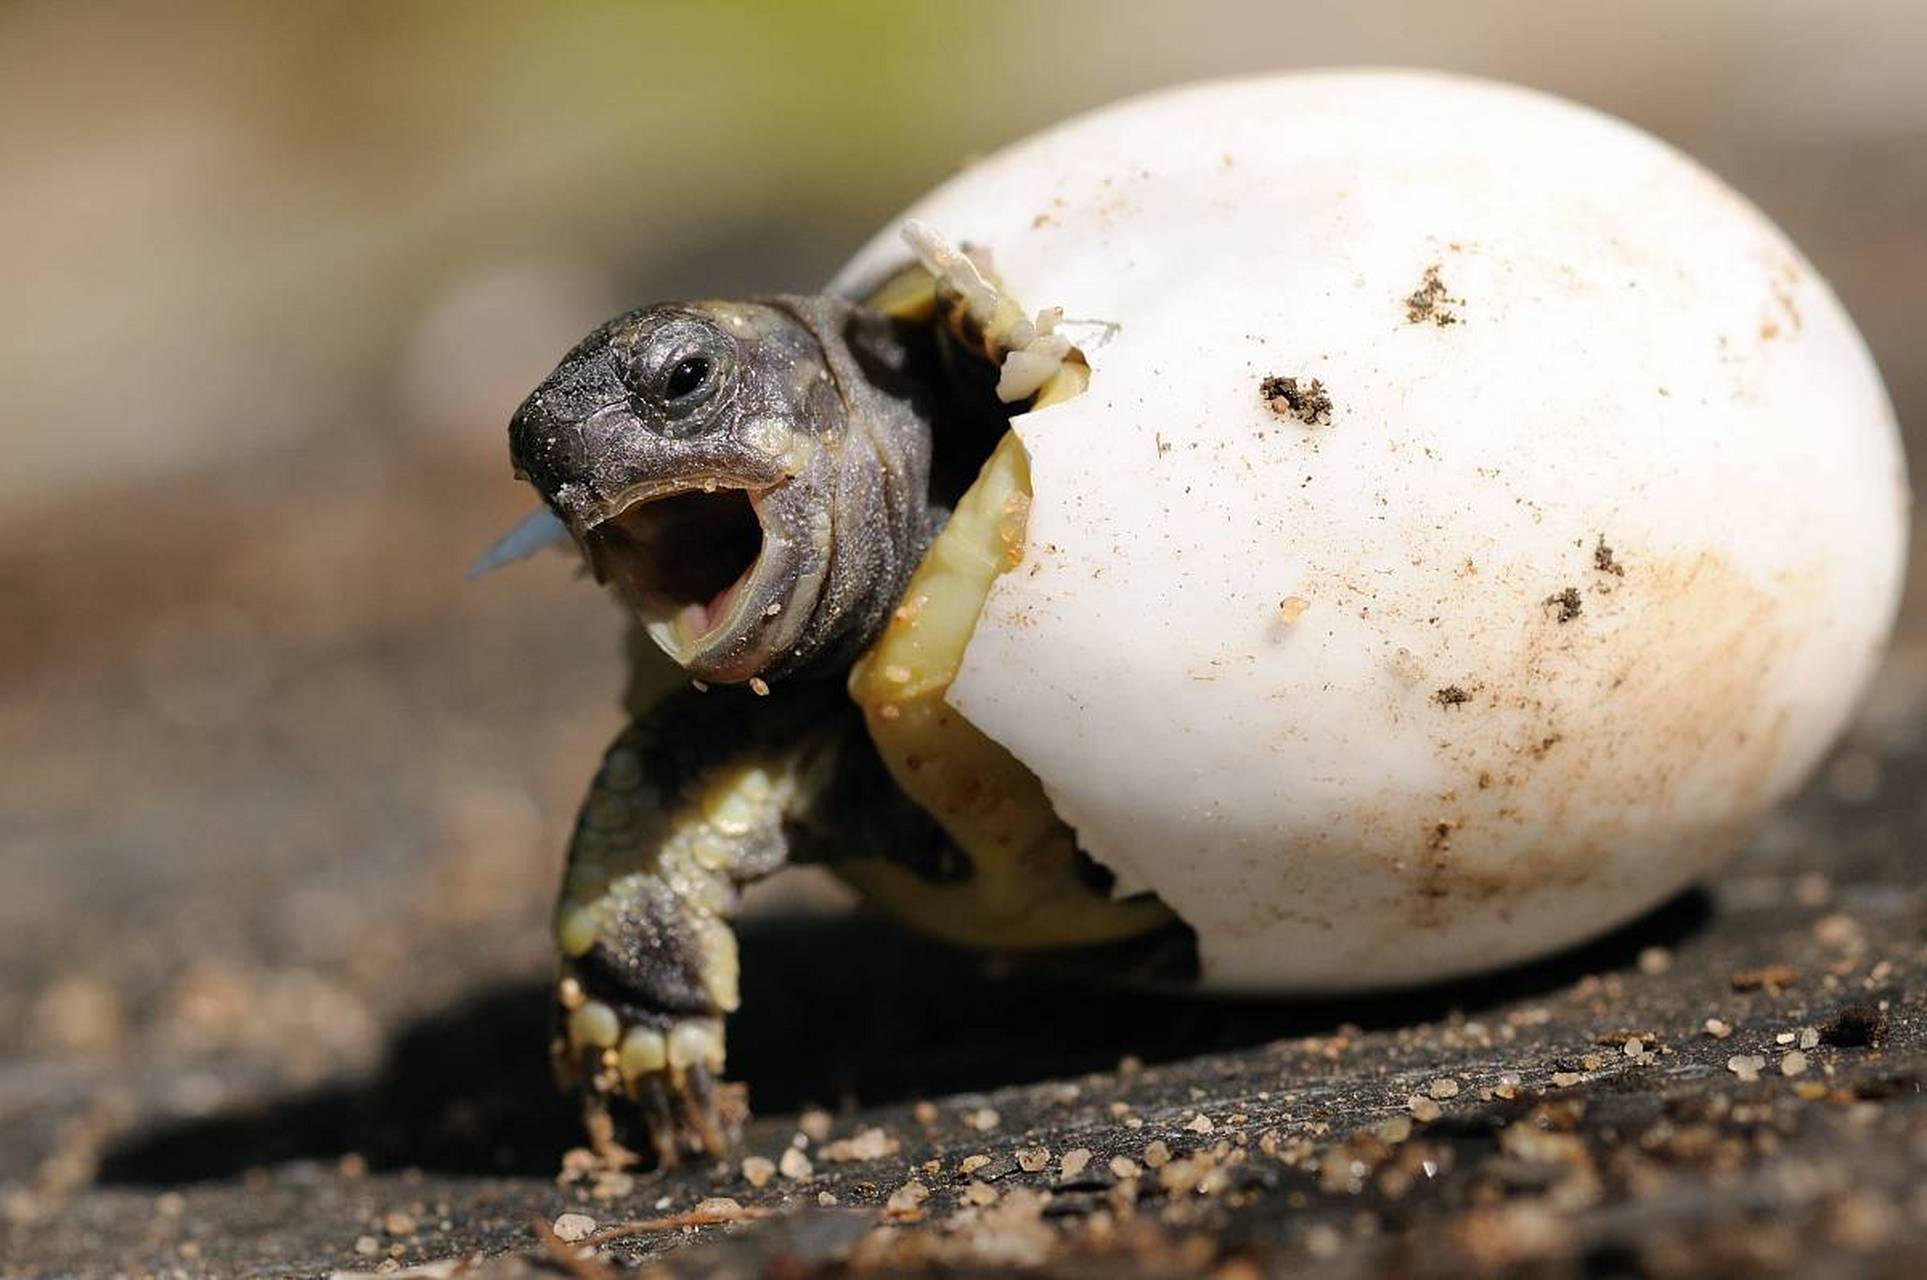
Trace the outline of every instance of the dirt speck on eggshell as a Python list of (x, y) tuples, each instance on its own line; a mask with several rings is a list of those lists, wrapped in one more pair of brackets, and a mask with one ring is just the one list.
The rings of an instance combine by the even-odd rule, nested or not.
[(1459, 316), (1449, 307), (1464, 305), (1464, 299), (1449, 297), (1447, 288), (1441, 277), (1442, 264), (1434, 263), (1424, 269), (1419, 286), (1404, 299), (1407, 322), (1411, 324), (1429, 324), (1445, 327), (1459, 322)]
[(1625, 576), (1625, 567), (1616, 559), (1614, 550), (1606, 541), (1605, 536), (1600, 534), (1593, 551), (1593, 565), (1599, 571), (1621, 577)]
[(1569, 586), (1545, 598), (1544, 605), (1555, 610), (1556, 620), (1562, 624), (1572, 622), (1583, 613), (1583, 601), (1576, 587)]
[(1315, 379), (1272, 375), (1264, 378), (1260, 385), (1260, 397), (1273, 414), (1293, 419), (1306, 426), (1329, 425), (1334, 404), (1322, 381)]

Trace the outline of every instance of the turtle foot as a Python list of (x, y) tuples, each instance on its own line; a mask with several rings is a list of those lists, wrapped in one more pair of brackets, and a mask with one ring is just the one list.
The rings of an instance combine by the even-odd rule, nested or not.
[(1088, 364), (1066, 336), (1053, 330), (1064, 320), (1060, 309), (1050, 308), (1030, 315), (997, 283), (986, 253), (956, 248), (929, 225), (912, 218), (902, 233), (926, 271), (935, 278), (938, 308), (966, 350), (1000, 370), (995, 395), (1005, 403), (1031, 402), (1035, 408), (1076, 395), (1088, 380)]
[(560, 1029), (551, 1046), (553, 1064), (561, 1085), (581, 1091), (591, 1143), (599, 1155), (619, 1160), (634, 1144), (654, 1153), (661, 1166), (673, 1166), (685, 1156), (724, 1156), (736, 1143), (748, 1111), (745, 1087), (720, 1080), (724, 1059), (723, 1025), (719, 1017), (628, 1019), (612, 1005), (587, 997), (566, 977), (559, 986)]

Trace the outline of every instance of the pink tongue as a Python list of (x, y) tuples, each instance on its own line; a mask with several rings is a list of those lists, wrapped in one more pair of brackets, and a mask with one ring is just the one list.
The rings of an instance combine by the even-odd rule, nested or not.
[(686, 634), (695, 637), (707, 635), (725, 620), (743, 580), (739, 579), (712, 598), (707, 604), (693, 602), (682, 607), (678, 614), (678, 624)]
[(725, 620), (743, 583), (749, 576), (747, 570), (743, 576), (705, 603), (695, 602), (684, 604), (675, 614), (674, 625), (680, 634), (690, 640), (709, 635)]

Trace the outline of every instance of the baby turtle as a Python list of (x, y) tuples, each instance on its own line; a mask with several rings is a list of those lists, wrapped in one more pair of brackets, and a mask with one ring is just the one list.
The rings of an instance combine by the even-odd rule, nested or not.
[[(1006, 948), (1103, 943), (1156, 930), (1170, 921), (1155, 901), (1115, 902), (1022, 768), (942, 708), (941, 691), (998, 562), (979, 565), (976, 588), (912, 580), (959, 501), (957, 524), (1022, 548), (1023, 453), (1006, 434), (1009, 415), (1078, 394), (1089, 370), (1049, 313), (1030, 319), (991, 282), (983, 263), (914, 225), (908, 233), (921, 258), (859, 304), (829, 295), (667, 303), (622, 314), (588, 335), (523, 403), (510, 424), (511, 459), (578, 545), (592, 571), (631, 608), (642, 632), (690, 677), (690, 686), (644, 707), (608, 750), (577, 820), (554, 928), (561, 961), (552, 1052), (559, 1079), (585, 1096), (591, 1135), (607, 1147), (638, 1118), (660, 1162), (726, 1150), (746, 1109), (741, 1089), (722, 1084), (725, 1016), (739, 1006), (735, 915), (742, 887), (791, 863), (826, 863), (895, 913), (953, 940)], [(895, 647), (858, 662), (888, 632)], [(934, 556), (925, 577), (955, 573)], [(980, 469), (1000, 483), (970, 488)], [(896, 784), (928, 763), (927, 778)]]

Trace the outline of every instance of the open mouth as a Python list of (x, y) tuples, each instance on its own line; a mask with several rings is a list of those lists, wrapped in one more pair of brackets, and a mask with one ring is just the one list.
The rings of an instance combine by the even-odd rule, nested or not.
[(584, 536), (597, 576), (615, 585), (636, 608), (654, 636), (675, 658), (694, 653), (713, 637), (728, 630), (746, 589), (753, 580), (764, 546), (764, 530), (756, 507), (760, 493), (738, 488), (719, 488), (640, 498), (588, 530)]

